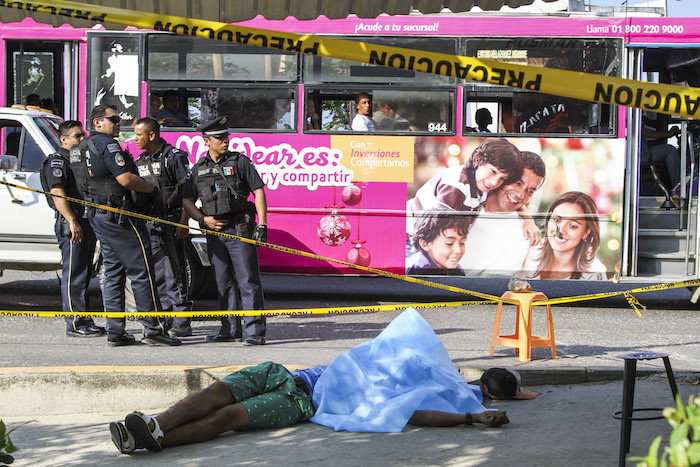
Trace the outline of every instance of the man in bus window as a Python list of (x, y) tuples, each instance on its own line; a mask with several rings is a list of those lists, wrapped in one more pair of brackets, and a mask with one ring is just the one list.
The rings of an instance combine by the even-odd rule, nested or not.
[(487, 108), (478, 108), (475, 113), (475, 120), (477, 124), (476, 132), (483, 132), (490, 133), (490, 131), (487, 127), (493, 122), (492, 116), (490, 112)]
[(167, 118), (173, 119), (176, 123), (174, 124), (164, 121), (163, 123), (167, 126), (193, 127), (193, 125), (187, 116), (179, 110), (179, 97), (176, 91), (172, 90), (169, 90), (164, 93), (163, 100), (163, 108), (157, 113), (155, 118), (160, 121)]
[(372, 119), (374, 121), (376, 130), (385, 131), (389, 131), (394, 129), (397, 123), (396, 116), (395, 107), (392, 102), (384, 101), (380, 105), (378, 110), (373, 114)]
[(371, 96), (367, 93), (361, 92), (357, 94), (355, 101), (355, 106), (357, 110), (357, 113), (353, 120), (351, 127), (353, 131), (362, 131), (366, 132), (371, 131), (375, 131), (375, 124), (371, 117), (372, 115), (372, 111)]

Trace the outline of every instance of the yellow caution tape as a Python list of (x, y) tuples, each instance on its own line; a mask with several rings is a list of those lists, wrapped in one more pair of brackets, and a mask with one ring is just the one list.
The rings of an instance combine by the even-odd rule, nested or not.
[[(457, 306), (495, 302), (501, 302), (513, 305), (519, 305), (516, 301), (474, 291), (428, 281), (379, 269), (367, 267), (282, 246), (258, 241), (207, 229), (193, 227), (146, 215), (65, 196), (53, 194), (41, 190), (23, 186), (0, 180), (0, 184), (41, 194), (62, 198), (68, 201), (145, 220), (198, 231), (202, 233), (234, 239), (257, 246), (261, 246), (287, 253), (339, 264), (352, 268), (452, 292), (470, 295), (485, 299), (488, 302), (442, 302), (435, 304), (426, 304), (422, 307)], [(647, 308), (630, 294), (689, 287), (700, 286), (700, 279), (692, 279), (683, 281), (653, 285), (624, 291), (617, 291), (558, 298), (532, 302), (536, 306), (554, 305), (593, 300), (623, 295), (637, 314), (642, 316), (637, 307)], [(248, 316), (283, 314), (312, 314), (353, 313), (362, 311), (339, 311), (333, 312), (327, 310), (347, 310), (366, 307), (348, 307), (350, 308), (320, 309), (313, 309), (311, 313), (306, 313), (307, 310), (269, 310), (235, 311), (235, 315)], [(229, 311), (188, 312), (164, 312), (161, 316), (196, 317), (213, 317), (233, 314)], [(36, 312), (0, 311), (0, 315), (4, 314), (24, 316), (80, 316), (82, 313)], [(104, 312), (102, 313), (90, 313), (96, 316), (117, 317), (140, 317), (152, 315), (141, 313)], [(409, 306), (418, 308), (422, 306), (414, 304)], [(385, 311), (380, 309), (368, 311)]]
[(200, 37), (247, 45), (341, 59), (414, 71), (448, 76), (594, 102), (632, 107), (662, 113), (694, 118), (700, 109), (700, 89), (644, 82), (577, 72), (519, 65), (483, 59), (379, 45), (362, 42), (252, 28), (216, 22), (59, 0), (41, 1), (0, 1), (0, 6), (21, 10), (30, 13), (43, 13), (87, 20), (97, 23), (107, 23), (169, 32), (181, 35)]
[[(300, 309), (256, 310), (238, 310), (173, 312), (169, 311), (156, 313), (158, 317), (217, 318), (224, 316), (274, 316), (285, 315), (296, 316), (320, 314), (340, 314), (371, 313), (383, 311), (390, 311), (403, 310), (410, 307), (418, 309), (456, 307), (487, 304), (491, 301), (457, 301), (451, 302), (420, 303), (387, 305), (374, 305), (346, 307)], [(1, 310), (0, 316), (56, 317), (79, 317), (88, 314), (93, 317), (116, 318), (141, 318), (154, 316), (154, 313), (128, 312), (64, 312), (42, 311), (23, 311)]]
[(491, 295), (428, 281), (409, 276), (401, 275), (379, 269), (367, 267), (290, 248), (273, 244), (261, 242), (246, 238), (202, 228), (196, 228), (162, 219), (107, 206), (69, 197), (50, 193), (40, 190), (11, 183), (0, 179), (0, 184), (49, 196), (58, 197), (74, 203), (81, 204), (99, 209), (159, 223), (198, 231), (205, 234), (214, 235), (237, 240), (257, 246), (261, 246), (287, 253), (338, 264), (364, 271), (409, 282), (458, 293), (470, 295), (492, 301), (500, 301), (511, 304), (517, 304), (516, 301), (504, 299)]
[(642, 316), (640, 311), (639, 311), (638, 307), (640, 307), (646, 310), (646, 306), (642, 304), (633, 296), (628, 292), (624, 292), (624, 296), (627, 300), (629, 305), (634, 309), (638, 316)]
[(585, 295), (569, 297), (565, 297), (554, 299), (533, 302), (533, 305), (539, 306), (561, 304), (600, 299), (621, 295), (636, 293), (641, 293), (687, 287), (700, 286), (700, 279), (691, 279), (689, 280), (681, 281), (677, 282), (660, 284), (633, 289), (626, 291), (618, 291)]

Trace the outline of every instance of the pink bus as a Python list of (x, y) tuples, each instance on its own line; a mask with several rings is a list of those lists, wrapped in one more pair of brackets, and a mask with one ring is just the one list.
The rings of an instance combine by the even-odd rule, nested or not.
[[(207, 151), (196, 125), (224, 114), (233, 122), (230, 148), (252, 159), (265, 182), (269, 208), (269, 242), (339, 260), (403, 274), (554, 279), (664, 281), (698, 276), (698, 228), (686, 207), (697, 201), (695, 152), (698, 127), (695, 121), (448, 77), (154, 31), (56, 28), (27, 21), (0, 26), (5, 70), (3, 92), (5, 105), (21, 103), (31, 91), (54, 98), (61, 116), (82, 119), (96, 103), (115, 103), (122, 118), (123, 143), (137, 156), (131, 133), (134, 120), (150, 114), (163, 121), (163, 138), (189, 153), (193, 164)], [(381, 16), (375, 19), (251, 20), (241, 24), (257, 28), (344, 38), (388, 45), (655, 82), (700, 86), (700, 18), (515, 17), (511, 16)], [(268, 272), (293, 273), (355, 274), (359, 271), (334, 263), (260, 248), (261, 267)], [(203, 241), (192, 239), (201, 265), (208, 266)]]

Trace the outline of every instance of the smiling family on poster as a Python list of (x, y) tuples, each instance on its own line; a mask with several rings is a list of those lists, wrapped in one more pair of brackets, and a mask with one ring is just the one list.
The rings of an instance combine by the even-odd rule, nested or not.
[(598, 207), (592, 197), (580, 191), (568, 191), (557, 197), (551, 204), (544, 218), (544, 233), (539, 230), (527, 206), (532, 196), (545, 184), (546, 168), (540, 156), (533, 152), (520, 150), (504, 138), (487, 138), (482, 141), (463, 164), (442, 169), (417, 190), (414, 197), (407, 201), (407, 224), (406, 273), (414, 275), (425, 274), (520, 277), (535, 279), (569, 279), (606, 280), (606, 267), (596, 256), (601, 243)]

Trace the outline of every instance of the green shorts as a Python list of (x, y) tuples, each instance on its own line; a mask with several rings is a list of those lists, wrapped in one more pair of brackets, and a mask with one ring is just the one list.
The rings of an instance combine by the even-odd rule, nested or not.
[(307, 420), (314, 415), (314, 408), (310, 397), (302, 390), (298, 388), (292, 376), (284, 366), (271, 362), (266, 362), (256, 366), (244, 368), (225, 377), (221, 380), (228, 386), (237, 402), (244, 406), (248, 413), (250, 427), (259, 429), (286, 427)]

